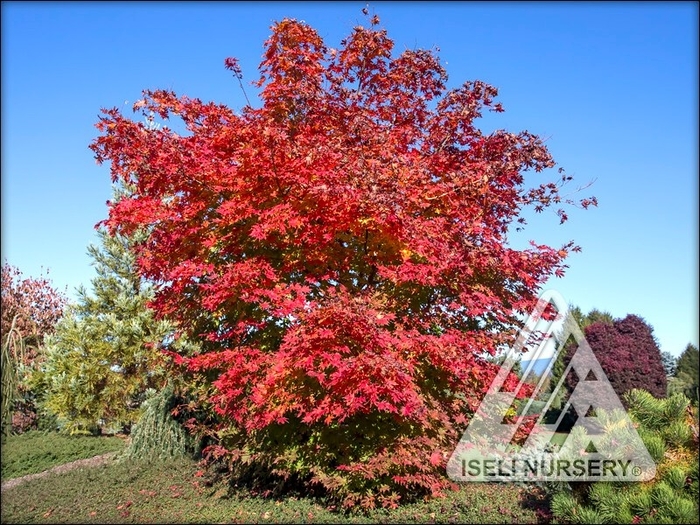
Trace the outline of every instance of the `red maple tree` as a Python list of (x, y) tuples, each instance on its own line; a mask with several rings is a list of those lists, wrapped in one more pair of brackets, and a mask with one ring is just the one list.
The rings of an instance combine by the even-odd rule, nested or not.
[[(394, 506), (403, 493), (438, 492), (446, 485), (444, 466), (458, 436), (495, 373), (495, 365), (485, 357), (512, 341), (520, 313), (532, 310), (541, 284), (553, 274), (561, 275), (573, 243), (557, 248), (533, 243), (529, 250), (508, 247), (509, 228), (523, 225), (522, 208), (566, 204), (558, 189), (571, 177), (526, 188), (523, 173), (551, 168), (556, 164), (539, 138), (527, 132), (483, 134), (474, 124), (484, 109), (501, 112), (495, 88), (477, 80), (448, 91), (446, 73), (433, 51), (408, 50), (392, 58), (393, 43), (374, 16), (368, 27), (356, 27), (337, 50), (326, 47), (314, 28), (289, 18), (273, 25), (260, 69), (261, 106), (235, 110), (162, 90), (146, 91), (134, 110), (166, 120), (179, 116), (188, 131), (181, 135), (166, 126), (158, 130), (122, 115), (118, 109), (106, 109), (97, 126), (101, 133), (91, 146), (99, 163), (111, 161), (112, 180), (134, 185), (134, 194), (109, 207), (108, 227), (126, 234), (147, 227), (148, 239), (138, 247), (138, 268), (159, 287), (153, 307), (202, 340), (201, 353), (177, 357), (184, 367), (206, 385), (207, 400), (216, 414), (220, 442), (209, 451), (240, 459), (240, 464), (266, 465), (276, 475), (318, 484), (350, 504)], [(224, 64), (241, 81), (239, 62), (229, 57)], [(595, 205), (595, 199), (583, 199), (577, 205)]]

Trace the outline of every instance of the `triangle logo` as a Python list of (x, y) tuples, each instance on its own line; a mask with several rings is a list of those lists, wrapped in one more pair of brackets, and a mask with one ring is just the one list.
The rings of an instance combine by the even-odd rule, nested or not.
[[(647, 481), (656, 475), (656, 466), (576, 321), (568, 314), (568, 306), (561, 295), (552, 289), (542, 294), (478, 408), (448, 462), (447, 473), (451, 480), (464, 482), (507, 481)], [(523, 371), (519, 385), (507, 392), (501, 389), (523, 351), (531, 340), (539, 341), (533, 357)], [(553, 388), (548, 387), (557, 358), (571, 343), (577, 345), (574, 354)], [(518, 392), (532, 374), (538, 380), (529, 399), (518, 399)], [(538, 411), (530, 409), (545, 399), (544, 406), (531, 417), (536, 420), (528, 434), (525, 415)], [(548, 362), (541, 375), (532, 373), (534, 362)], [(550, 320), (543, 314), (552, 306), (557, 312), (556, 320)]]

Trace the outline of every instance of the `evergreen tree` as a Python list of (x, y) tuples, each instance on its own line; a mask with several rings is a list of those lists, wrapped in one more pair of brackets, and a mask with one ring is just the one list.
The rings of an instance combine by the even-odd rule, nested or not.
[(572, 316), (582, 330), (588, 326), (596, 322), (600, 322), (611, 325), (613, 324), (614, 319), (611, 313), (607, 311), (602, 311), (594, 308), (584, 315), (579, 306), (570, 306), (568, 315)]
[(699, 372), (699, 350), (694, 344), (688, 344), (685, 350), (680, 356), (678, 360), (676, 375), (683, 373), (687, 374), (693, 382), (693, 384), (698, 385), (700, 373)]
[(129, 428), (138, 418), (138, 410), (149, 389), (161, 389), (166, 383), (166, 359), (160, 348), (173, 332), (173, 326), (167, 321), (157, 320), (147, 305), (153, 294), (152, 288), (136, 274), (135, 261), (131, 248), (138, 240), (138, 233), (129, 238), (119, 235), (111, 236), (103, 228), (98, 233), (101, 246), (90, 245), (87, 252), (93, 259), (97, 275), (92, 281), (93, 294), (89, 294), (82, 286), (78, 290), (78, 302), (69, 307), (65, 317), (58, 323), (55, 334), (46, 339), (46, 362), (36, 380), (45, 388), (44, 407), (58, 417), (70, 432), (93, 431), (101, 426)]
[(700, 381), (699, 378), (700, 358), (698, 348), (692, 344), (688, 344), (686, 348), (678, 358), (677, 365), (674, 376), (669, 383), (669, 393), (679, 392), (683, 393), (696, 403), (698, 402), (698, 389)]
[(662, 351), (661, 353), (664, 369), (667, 377), (671, 377), (675, 376), (677, 368), (678, 358), (669, 352), (667, 351)]
[(614, 319), (611, 313), (607, 311), (601, 311), (594, 307), (585, 317), (584, 322), (582, 328), (585, 328), (590, 325), (594, 323), (601, 323), (613, 326)]

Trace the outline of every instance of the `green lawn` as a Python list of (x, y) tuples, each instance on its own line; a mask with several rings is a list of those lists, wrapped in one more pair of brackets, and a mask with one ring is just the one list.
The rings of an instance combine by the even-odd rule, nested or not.
[[(104, 465), (78, 469), (27, 481), (2, 493), (1, 523), (537, 523), (546, 521), (548, 509), (539, 492), (509, 484), (474, 483), (461, 486), (459, 491), (449, 493), (445, 498), (408, 505), (392, 511), (376, 510), (364, 515), (348, 515), (326, 508), (321, 500), (292, 497), (276, 500), (252, 496), (244, 490), (229, 491), (225, 485), (205, 486), (202, 478), (195, 476), (199, 466), (194, 460), (185, 459), (175, 461), (150, 463), (126, 460), (117, 460)], [(75, 447), (90, 443), (89, 438), (60, 437), (76, 441)], [(43, 437), (45, 444), (56, 442), (57, 435)], [(90, 453), (102, 453), (106, 450), (90, 448)], [(38, 449), (42, 439), (35, 437)], [(105, 438), (91, 438), (97, 442)]]
[(567, 433), (555, 433), (551, 440), (552, 443), (560, 446), (561, 447), (564, 443), (569, 434)]
[(56, 466), (76, 460), (83, 459), (110, 452), (123, 450), (125, 443), (123, 438), (104, 436), (97, 437), (87, 436), (71, 436), (53, 433), (33, 431), (18, 435), (10, 435), (2, 445), (1, 476), (3, 481), (29, 474), (38, 473)]

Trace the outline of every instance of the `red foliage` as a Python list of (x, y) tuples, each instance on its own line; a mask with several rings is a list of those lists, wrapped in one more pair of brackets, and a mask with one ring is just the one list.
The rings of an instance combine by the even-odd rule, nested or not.
[[(640, 317), (631, 314), (622, 319), (616, 319), (612, 323), (599, 321), (586, 326), (584, 331), (586, 340), (594, 353), (611, 385), (623, 404), (626, 403), (623, 394), (633, 389), (644, 389), (659, 399), (666, 396), (667, 386), (666, 374), (660, 349), (653, 333), (653, 328)], [(565, 349), (566, 353), (563, 359), (563, 370), (567, 367), (577, 349), (577, 344), (571, 344)], [(566, 388), (571, 393), (580, 379), (574, 372), (566, 377)]]
[(653, 330), (641, 317), (628, 314), (625, 318), (616, 320), (612, 325), (600, 322), (589, 325), (585, 330), (586, 339), (614, 389), (623, 402), (622, 394), (634, 388), (646, 390), (659, 399), (666, 396), (667, 382), (660, 350), (653, 334)]
[[(473, 124), (485, 107), (502, 112), (496, 89), (478, 80), (447, 91), (447, 75), (432, 51), (408, 50), (392, 59), (392, 42), (373, 19), (370, 28), (356, 27), (339, 49), (328, 49), (310, 26), (287, 18), (273, 26), (260, 69), (261, 108), (245, 107), (242, 112), (161, 90), (147, 91), (133, 109), (167, 118), (178, 115), (189, 131), (183, 136), (166, 127), (156, 131), (123, 116), (116, 108), (105, 110), (97, 126), (102, 133), (91, 146), (99, 162), (111, 161), (112, 179), (135, 184), (135, 193), (110, 207), (108, 227), (127, 234), (146, 225), (151, 236), (137, 249), (140, 272), (161, 285), (152, 306), (160, 313), (178, 321), (182, 329), (203, 339), (201, 354), (182, 357), (188, 370), (212, 385), (210, 398), (223, 428), (232, 425), (248, 437), (236, 454), (279, 427), (307, 436), (372, 423), (389, 430), (363, 449), (332, 460), (338, 471), (438, 493), (445, 485), (443, 460), (496, 371), (482, 355), (513, 341), (518, 312), (530, 312), (542, 283), (553, 274), (561, 275), (571, 243), (558, 249), (533, 243), (528, 251), (508, 248), (506, 234), (525, 206), (545, 207), (564, 203), (554, 182), (526, 189), (523, 174), (555, 166), (541, 139), (527, 132), (482, 134)], [(234, 58), (224, 62), (240, 81), (242, 71)], [(330, 472), (310, 471), (328, 488)]]
[(18, 269), (5, 262), (2, 267), (1, 288), (1, 314), (0, 331), (4, 340), (13, 325), (25, 342), (29, 350), (25, 357), (29, 361), (36, 356), (36, 347), (42, 343), (44, 335), (52, 332), (57, 322), (61, 316), (66, 303), (66, 297), (53, 288), (48, 277), (32, 278), (22, 278), (22, 273)]
[[(5, 262), (2, 267), (1, 288), (1, 310), (0, 333), (3, 345), (10, 343), (10, 333), (13, 329), (23, 344), (23, 351), (10, 344), (10, 350), (16, 358), (21, 359), (23, 365), (29, 368), (37, 366), (37, 360), (41, 359), (39, 349), (43, 342), (43, 336), (52, 333), (56, 324), (62, 315), (67, 300), (65, 296), (53, 288), (48, 277), (30, 278), (23, 278), (20, 270)], [(21, 432), (35, 427), (37, 416), (32, 394), (25, 383), (21, 382), (18, 386), (20, 398), (17, 402), (15, 411), (12, 416), (12, 431)]]

